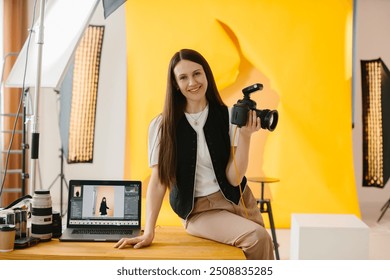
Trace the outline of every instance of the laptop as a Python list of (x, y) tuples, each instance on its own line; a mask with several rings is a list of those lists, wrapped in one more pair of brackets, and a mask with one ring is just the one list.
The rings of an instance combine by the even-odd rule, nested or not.
[(141, 182), (137, 181), (89, 180), (70, 180), (69, 185), (68, 207), (67, 220), (67, 227), (60, 237), (59, 241), (87, 241), (116, 242), (125, 237), (132, 237), (140, 234), (141, 226)]

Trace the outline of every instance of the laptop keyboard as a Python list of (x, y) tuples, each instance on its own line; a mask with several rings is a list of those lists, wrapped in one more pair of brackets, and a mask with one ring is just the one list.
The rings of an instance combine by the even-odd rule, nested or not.
[(72, 234), (94, 234), (111, 235), (122, 234), (127, 235), (131, 235), (133, 232), (133, 230), (129, 229), (74, 229), (72, 232)]

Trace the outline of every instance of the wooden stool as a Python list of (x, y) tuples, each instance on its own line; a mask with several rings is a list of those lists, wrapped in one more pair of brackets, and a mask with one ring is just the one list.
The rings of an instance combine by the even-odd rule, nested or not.
[(264, 187), (265, 183), (272, 183), (279, 182), (280, 180), (276, 178), (258, 177), (251, 177), (253, 178), (248, 178), (248, 181), (259, 183), (261, 183), (261, 194), (260, 199), (256, 200), (259, 205), (261, 214), (262, 213), (268, 213), (269, 220), (271, 229), (272, 237), (274, 245), (275, 255), (277, 260), (280, 260), (279, 253), (278, 249), (279, 245), (277, 242), (277, 240), (275, 228), (272, 211), (270, 199), (265, 199), (264, 196)]

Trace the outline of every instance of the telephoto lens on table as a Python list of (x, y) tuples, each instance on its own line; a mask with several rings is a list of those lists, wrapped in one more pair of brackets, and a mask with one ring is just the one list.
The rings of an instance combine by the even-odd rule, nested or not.
[(39, 190), (34, 193), (32, 200), (32, 212), (31, 231), (31, 235), (40, 239), (43, 241), (47, 241), (51, 240), (52, 236), (52, 203), (51, 198), (50, 191), (43, 190)]

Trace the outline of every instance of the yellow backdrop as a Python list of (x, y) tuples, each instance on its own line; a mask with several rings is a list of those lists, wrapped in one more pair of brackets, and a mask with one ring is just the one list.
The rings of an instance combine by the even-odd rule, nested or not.
[[(276, 226), (280, 228), (289, 227), (291, 213), (351, 213), (360, 216), (354, 179), (353, 167), (351, 119), (352, 27), (352, 0), (295, 1), (283, 0), (276, 1), (266, 0), (214, 0), (182, 1), (173, 0), (169, 1), (126, 1), (128, 80), (128, 107), (125, 178), (143, 180), (145, 193), (150, 170), (147, 161), (147, 134), (149, 121), (162, 110), (164, 100), (168, 65), (171, 56), (181, 48), (193, 48), (202, 53), (210, 63), (225, 103), (231, 107), (242, 96), (241, 89), (255, 82), (263, 83), (265, 90), (251, 94), (259, 109), (278, 109), (280, 117), (278, 126), (274, 132), (263, 130), (255, 135), (252, 140), (248, 177), (263, 176), (280, 178), (280, 182), (269, 185)], [(180, 222), (165, 201), (159, 224), (175, 224)], [(259, 186), (251, 182), (255, 195), (259, 196)]]

